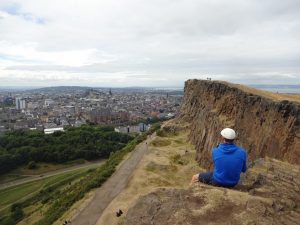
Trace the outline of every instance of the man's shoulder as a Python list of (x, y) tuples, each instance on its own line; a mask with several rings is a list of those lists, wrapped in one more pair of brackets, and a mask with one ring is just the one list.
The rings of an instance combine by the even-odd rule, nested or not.
[(211, 149), (215, 150), (219, 148), (219, 144), (218, 144)]
[(213, 147), (212, 150), (212, 156), (215, 157), (218, 153), (219, 155), (219, 151), (217, 151), (219, 146), (219, 143), (218, 145)]
[(237, 146), (235, 147), (237, 147), (237, 151), (241, 154), (245, 155), (246, 157), (246, 152), (244, 148)]
[(218, 151), (219, 145), (220, 144), (217, 145), (212, 148), (212, 152), (215, 152), (217, 149)]

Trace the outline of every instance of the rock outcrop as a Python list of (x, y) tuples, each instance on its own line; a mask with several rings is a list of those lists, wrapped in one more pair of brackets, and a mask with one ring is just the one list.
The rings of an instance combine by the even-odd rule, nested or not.
[(295, 164), (300, 164), (300, 107), (299, 103), (285, 100), (283, 101), (278, 101), (259, 95), (254, 92), (249, 92), (249, 88), (245, 91), (242, 86), (217, 81), (195, 80), (188, 80), (185, 84), (183, 103), (178, 118), (179, 120), (189, 122), (191, 126), (190, 141), (196, 146), (197, 154), (196, 158), (201, 166), (208, 169), (212, 167), (211, 158), (211, 149), (219, 143), (220, 139), (219, 131), (225, 127), (230, 127), (236, 130), (238, 134), (237, 144), (245, 148), (248, 154), (248, 162), (253, 162), (255, 159), (267, 156), (289, 162)]
[(284, 224), (289, 225), (294, 225), (299, 224), (300, 216), (300, 201), (299, 190), (300, 181), (299, 166), (294, 165), (270, 159), (260, 159), (255, 161), (254, 166), (248, 171), (247, 175), (242, 177), (241, 183), (233, 189), (209, 186), (204, 184), (198, 183), (186, 189), (162, 188), (139, 198), (135, 205), (129, 210), (125, 220), (124, 225), (130, 225), (134, 224), (145, 225), (153, 224), (162, 225), (197, 225), (201, 224), (220, 225), (280, 225)]

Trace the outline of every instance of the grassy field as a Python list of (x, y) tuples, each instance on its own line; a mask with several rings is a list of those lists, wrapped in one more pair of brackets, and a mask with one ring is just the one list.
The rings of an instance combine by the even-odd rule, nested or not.
[(11, 205), (21, 201), (23, 201), (29, 198), (38, 193), (41, 189), (46, 188), (50, 186), (52, 186), (72, 176), (81, 174), (84, 175), (84, 172), (88, 170), (89, 169), (85, 168), (83, 169), (79, 169), (75, 171), (63, 173), (64, 174), (56, 175), (51, 177), (36, 181), (20, 185), (11, 188), (5, 189), (0, 191), (0, 217), (8, 213)]
[(37, 175), (41, 174), (58, 170), (65, 168), (71, 167), (76, 165), (83, 164), (87, 162), (86, 160), (80, 159), (81, 160), (76, 160), (68, 162), (61, 164), (40, 163), (37, 163), (37, 168), (35, 169), (28, 169), (27, 166), (21, 167), (18, 171), (23, 175)]
[(85, 163), (88, 161), (82, 160), (74, 160), (76, 161), (71, 161), (63, 164), (59, 164), (41, 163), (37, 163), (37, 167), (34, 169), (28, 169), (27, 166), (22, 166), (6, 174), (1, 175), (0, 178), (0, 184), (9, 182), (28, 177), (29, 176), (37, 176), (46, 173), (56, 171), (62, 169), (68, 168), (76, 165), (80, 165)]

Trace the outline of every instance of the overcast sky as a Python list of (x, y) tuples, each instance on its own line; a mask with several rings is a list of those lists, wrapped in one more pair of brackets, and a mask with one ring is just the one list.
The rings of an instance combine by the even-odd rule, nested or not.
[(0, 0), (0, 86), (43, 86), (66, 85), (103, 86), (183, 86), (185, 80), (193, 78), (203, 79), (207, 77), (239, 83), (250, 84), (300, 84), (300, 0), (146, 0)]

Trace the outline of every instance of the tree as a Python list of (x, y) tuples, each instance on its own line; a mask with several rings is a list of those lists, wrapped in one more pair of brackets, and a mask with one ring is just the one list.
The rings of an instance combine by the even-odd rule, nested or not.
[(72, 160), (79, 159), (96, 159), (109, 157), (110, 153), (119, 150), (134, 137), (132, 137), (126, 134), (116, 133), (113, 127), (109, 126), (85, 125), (77, 128), (73, 127), (66, 128), (65, 132), (56, 132), (52, 134), (45, 135), (43, 132), (37, 131), (27, 131), (21, 130), (8, 132), (1, 136), (0, 141), (0, 174), (5, 173), (21, 165), (26, 165), (30, 169), (35, 169), (38, 162), (48, 162), (61, 163)]

